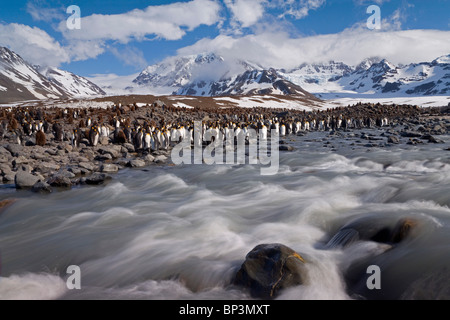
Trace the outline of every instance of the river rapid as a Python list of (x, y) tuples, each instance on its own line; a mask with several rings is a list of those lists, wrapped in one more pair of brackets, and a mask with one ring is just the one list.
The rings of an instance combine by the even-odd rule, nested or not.
[[(284, 290), (276, 299), (283, 300), (305, 299), (314, 300), (381, 299), (450, 299), (450, 165), (449, 136), (440, 136), (444, 144), (427, 143), (409, 146), (404, 137), (399, 145), (388, 145), (385, 138), (373, 139), (374, 146), (367, 146), (368, 141), (360, 138), (362, 131), (357, 130), (332, 136), (327, 132), (314, 132), (301, 136), (283, 137), (284, 142), (294, 147), (294, 151), (281, 151), (278, 172), (274, 175), (261, 175), (261, 165), (154, 165), (141, 169), (123, 169), (104, 186), (82, 186), (45, 195), (17, 190), (6, 184), (0, 191), (0, 200), (16, 198), (14, 203), (0, 212), (0, 299), (67, 299), (236, 300), (253, 299), (246, 290), (230, 285), (248, 252), (259, 244), (281, 243), (295, 250), (307, 261), (309, 283)], [(407, 217), (419, 222), (405, 240), (394, 245), (363, 239), (345, 247), (329, 248), (325, 245), (342, 225), (358, 218), (376, 228), (391, 227), (400, 219)], [(377, 265), (380, 271), (381, 289), (369, 290), (367, 286), (367, 267)], [(70, 290), (67, 286), (69, 275), (67, 268), (72, 265), (78, 266), (81, 273), (81, 289)], [(364, 134), (379, 138), (383, 130), (365, 129)]]

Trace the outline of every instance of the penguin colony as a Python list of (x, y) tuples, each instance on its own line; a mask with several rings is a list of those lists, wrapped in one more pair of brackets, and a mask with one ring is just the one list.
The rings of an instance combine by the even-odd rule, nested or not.
[(168, 150), (187, 136), (193, 141), (194, 121), (202, 121), (203, 134), (210, 129), (223, 134), (225, 142), (230, 137), (235, 137), (239, 132), (254, 129), (261, 138), (268, 138), (273, 129), (281, 136), (311, 131), (332, 131), (382, 127), (386, 127), (406, 119), (418, 118), (423, 113), (440, 115), (440, 108), (429, 108), (425, 109), (411, 105), (401, 105), (359, 104), (352, 106), (307, 112), (298, 110), (261, 108), (243, 108), (235, 107), (215, 109), (209, 108), (179, 108), (156, 103), (138, 107), (136, 103), (125, 105), (118, 103), (105, 109), (97, 108), (59, 108), (51, 107), (45, 108), (27, 107), (1, 108), (0, 113), (0, 139), (9, 139), (18, 144), (34, 141), (36, 145), (42, 146), (50, 142), (69, 142), (74, 148), (79, 147), (81, 143), (94, 147), (101, 143), (125, 144), (130, 143), (134, 145), (136, 151), (149, 152), (160, 150)]

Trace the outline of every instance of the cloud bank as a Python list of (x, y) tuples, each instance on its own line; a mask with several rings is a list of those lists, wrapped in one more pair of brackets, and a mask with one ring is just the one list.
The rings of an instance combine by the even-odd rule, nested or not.
[(378, 56), (389, 60), (394, 63), (412, 63), (432, 60), (450, 52), (450, 31), (428, 30), (420, 30), (374, 31), (358, 27), (345, 30), (339, 33), (297, 38), (291, 38), (287, 33), (279, 32), (247, 35), (240, 37), (235, 37), (228, 35), (221, 35), (213, 39), (202, 39), (193, 45), (178, 50), (179, 55), (195, 54), (201, 52), (207, 52), (214, 48), (214, 52), (228, 59), (239, 59), (252, 61), (266, 67), (285, 68), (294, 68), (303, 63), (318, 63), (327, 62), (332, 60), (354, 65), (369, 57)]

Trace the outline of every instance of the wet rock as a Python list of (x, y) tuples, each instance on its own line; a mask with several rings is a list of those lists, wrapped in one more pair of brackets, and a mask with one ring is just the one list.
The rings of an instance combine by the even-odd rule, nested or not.
[(396, 136), (391, 135), (390, 137), (389, 135), (387, 142), (393, 144), (398, 144), (400, 143), (400, 139)]
[(98, 185), (102, 184), (107, 180), (111, 179), (112, 178), (108, 175), (104, 173), (95, 173), (85, 179), (85, 183), (89, 185)]
[(67, 188), (71, 188), (72, 184), (70, 179), (64, 175), (58, 174), (51, 177), (47, 180), (47, 183), (52, 187)]
[(422, 133), (418, 132), (410, 131), (404, 131), (400, 133), (402, 137), (417, 138), (422, 137)]
[(295, 148), (289, 145), (280, 145), (279, 148), (280, 151), (293, 151), (294, 149)]
[(422, 136), (423, 141), (424, 140), (428, 140), (429, 143), (444, 143), (444, 141), (440, 139), (438, 139), (431, 135), (426, 135)]
[(381, 216), (362, 216), (351, 219), (340, 228), (327, 243), (325, 247), (328, 249), (339, 248), (337, 247), (345, 248), (358, 241), (372, 241), (391, 245), (399, 243), (405, 239), (406, 239), (412, 229), (413, 229), (418, 225), (418, 221), (412, 218), (402, 218), (398, 220), (391, 219)]
[(149, 163), (150, 163), (154, 162), (155, 158), (155, 157), (150, 154), (149, 154), (143, 157), (144, 162), (145, 161)]
[(18, 171), (15, 176), (14, 181), (17, 189), (30, 188), (31, 188), (39, 181), (40, 181), (39, 177), (36, 176), (24, 171)]
[(145, 161), (137, 159), (132, 159), (134, 160), (129, 160), (127, 164), (128, 167), (135, 168), (140, 168), (146, 166), (146, 165)]
[(282, 244), (262, 244), (255, 247), (252, 251), (248, 253), (244, 262), (233, 280), (233, 285), (241, 286), (249, 290), (251, 295), (256, 298), (267, 299), (274, 299), (284, 289), (295, 286), (305, 284), (307, 280), (307, 274), (305, 264), (305, 260), (296, 252), (292, 249)]
[(104, 173), (113, 173), (118, 172), (119, 168), (117, 165), (113, 164), (104, 164), (100, 167), (100, 171)]
[(401, 218), (394, 227), (392, 233), (391, 232), (390, 242), (393, 243), (399, 243), (405, 239), (407, 238), (411, 231), (412, 230), (418, 226), (418, 221), (414, 219), (410, 218)]
[(49, 184), (45, 182), (41, 181), (35, 183), (31, 189), (31, 191), (35, 192), (36, 193), (49, 193), (53, 192), (53, 190)]
[(400, 300), (422, 300), (439, 301), (450, 300), (450, 271), (447, 265), (442, 267), (436, 268), (434, 270), (420, 275), (420, 277), (416, 280), (404, 291), (400, 297)]
[(166, 157), (168, 156), (163, 155), (159, 155), (155, 157), (154, 162), (155, 163), (159, 164), (164, 163), (166, 162), (168, 158)]

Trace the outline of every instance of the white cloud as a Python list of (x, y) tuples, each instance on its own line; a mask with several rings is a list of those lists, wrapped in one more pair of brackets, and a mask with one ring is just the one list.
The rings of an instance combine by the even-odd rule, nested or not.
[(38, 21), (50, 22), (56, 20), (61, 21), (65, 19), (64, 11), (62, 8), (56, 9), (58, 8), (50, 8), (42, 6), (40, 1), (35, 0), (27, 2), (26, 11), (32, 16), (33, 20)]
[(182, 55), (208, 51), (213, 51), (227, 59), (239, 59), (252, 61), (266, 67), (287, 68), (294, 68), (303, 63), (327, 62), (331, 60), (343, 62), (352, 65), (356, 65), (364, 59), (369, 57), (378, 56), (389, 60), (394, 63), (408, 63), (426, 61), (430, 61), (442, 55), (450, 53), (450, 31), (426, 30), (384, 31), (374, 31), (361, 27), (354, 27), (335, 34), (322, 35), (298, 38), (292, 38), (285, 32), (268, 32), (257, 35), (248, 35), (241, 37), (235, 37), (227, 35), (221, 35), (213, 39), (203, 39), (191, 46), (180, 49), (178, 53)]
[(232, 14), (232, 24), (237, 22), (244, 28), (249, 27), (253, 25), (257, 22), (263, 17), (265, 10), (264, 5), (266, 4), (266, 0), (224, 0), (225, 4)]
[(38, 28), (15, 23), (5, 25), (0, 23), (0, 45), (8, 47), (22, 56), (26, 60), (33, 64), (39, 64), (45, 66), (57, 66), (62, 63), (70, 61), (70, 55), (61, 45), (46, 32)]
[(112, 46), (109, 50), (112, 54), (126, 65), (133, 66), (138, 70), (142, 71), (141, 70), (148, 66), (148, 64), (144, 56), (143, 52), (135, 47), (130, 46), (126, 46), (126, 47), (122, 49), (118, 49)]
[(315, 10), (319, 8), (326, 3), (326, 0), (276, 0), (272, 2), (272, 6), (278, 7), (283, 9), (284, 11), (280, 16), (282, 17), (287, 16), (291, 16), (297, 19), (301, 19), (307, 16), (311, 10)]
[(166, 5), (154, 6), (150, 6), (143, 10), (136, 9), (126, 13), (110, 15), (95, 14), (81, 18), (81, 30), (69, 30), (66, 25), (65, 21), (60, 23), (59, 29), (67, 39), (71, 40), (75, 39), (80, 40), (112, 40), (126, 43), (135, 39), (139, 41), (151, 39), (148, 37), (154, 37), (169, 40), (177, 40), (182, 38), (186, 34), (186, 30), (191, 31), (201, 25), (212, 25), (220, 21), (220, 11), (221, 7), (215, 0), (193, 0), (189, 2), (179, 2)]

